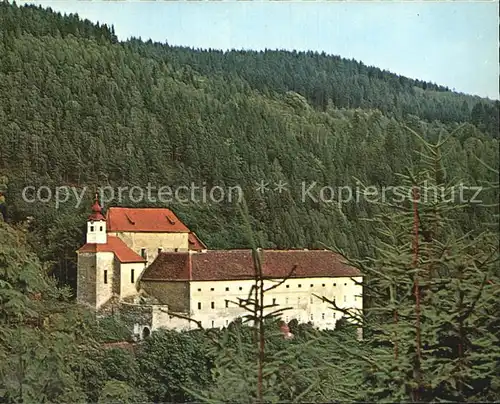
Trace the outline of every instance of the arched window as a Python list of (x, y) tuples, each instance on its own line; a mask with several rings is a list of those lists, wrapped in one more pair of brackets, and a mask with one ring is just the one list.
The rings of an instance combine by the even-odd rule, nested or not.
[(144, 327), (142, 333), (142, 338), (144, 339), (150, 336), (150, 329), (148, 327)]

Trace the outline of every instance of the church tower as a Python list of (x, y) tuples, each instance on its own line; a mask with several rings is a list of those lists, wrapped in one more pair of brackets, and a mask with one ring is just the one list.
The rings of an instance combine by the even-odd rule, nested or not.
[(107, 244), (106, 220), (102, 213), (102, 210), (98, 200), (98, 195), (96, 192), (95, 201), (92, 207), (92, 214), (88, 217), (87, 226), (87, 231), (86, 242), (90, 244)]
[(97, 193), (92, 207), (92, 211), (87, 220), (86, 244), (77, 251), (77, 302), (87, 305), (97, 310), (104, 303), (110, 299), (112, 295), (114, 254), (110, 248), (106, 231), (106, 218), (103, 216)]

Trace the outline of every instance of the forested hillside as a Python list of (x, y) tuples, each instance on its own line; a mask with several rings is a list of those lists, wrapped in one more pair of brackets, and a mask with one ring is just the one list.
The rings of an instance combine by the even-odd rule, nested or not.
[[(437, 85), (407, 78), (335, 56), (314, 53), (193, 50), (137, 40), (119, 42), (112, 28), (31, 6), (22, 8), (4, 1), (0, 3), (0, 203), (7, 206), (7, 224), (0, 220), (0, 403), (217, 402), (499, 402), (500, 383), (498, 236), (498, 102), (456, 93)], [(99, 187), (149, 187), (203, 186), (242, 187), (247, 209), (234, 201), (174, 201), (167, 204), (211, 248), (262, 247), (295, 248), (332, 246), (363, 273), (363, 313), (350, 325), (350, 311), (328, 304), (344, 314), (333, 331), (321, 331), (292, 319), (286, 339), (272, 315), (264, 318), (259, 293), (244, 303), (259, 327), (250, 327), (236, 321), (224, 329), (155, 332), (139, 344), (111, 344), (131, 337), (118, 316), (99, 319), (73, 302), (76, 250), (84, 243), (86, 220), (94, 193)], [(405, 197), (399, 200), (366, 198), (367, 187), (377, 191), (400, 185)], [(347, 201), (320, 189), (350, 186), (359, 197)], [(57, 203), (46, 194), (64, 185), (85, 194), (70, 195)], [(153, 200), (135, 201), (125, 197), (105, 204), (154, 206)], [(47, 187), (34, 203), (25, 198), (36, 196), (37, 187)], [(445, 190), (435, 197), (416, 199), (438, 189)], [(362, 326), (363, 340), (358, 340), (356, 326)], [(312, 192), (304, 199), (304, 186)], [(264, 193), (256, 187), (268, 184)], [(34, 192), (22, 195), (27, 186)]]
[[(24, 186), (73, 186), (77, 187), (170, 185), (242, 186), (254, 229), (259, 235), (263, 246), (284, 248), (335, 245), (359, 257), (371, 252), (372, 230), (362, 219), (373, 214), (371, 205), (360, 201), (341, 204), (302, 198), (302, 183), (317, 183), (316, 194), (321, 187), (356, 186), (356, 180), (378, 187), (398, 185), (396, 174), (418, 163), (418, 141), (404, 126), (411, 127), (430, 141), (453, 132), (443, 159), (449, 177), (459, 177), (465, 185), (475, 186), (494, 177), (476, 158), (495, 168), (498, 164), (498, 102), (455, 93), (433, 84), (409, 79), (336, 56), (280, 51), (252, 52), (200, 51), (134, 40), (119, 43), (112, 28), (34, 7), (20, 7), (3, 2), (0, 7), (0, 176), (4, 176), (9, 220), (16, 222), (32, 215), (30, 239), (42, 261), (51, 261), (63, 282), (73, 282), (75, 250), (83, 241), (83, 233), (91, 192), (78, 208), (73, 199), (55, 209), (54, 203), (26, 203), (21, 196)], [(173, 203), (169, 206), (212, 248), (247, 247), (243, 226), (235, 203)], [(471, 209), (457, 217), (456, 231), (478, 230), (477, 223), (489, 220), (482, 209)], [(286, 192), (256, 192), (259, 181), (288, 183)], [(486, 192), (482, 196), (491, 202), (496, 196)]]
[[(193, 402), (197, 398), (187, 390), (217, 394), (227, 391), (227, 380), (214, 380), (219, 373), (217, 359), (220, 354), (214, 349), (213, 340), (219, 340), (233, 348), (240, 342), (249, 345), (253, 334), (250, 328), (235, 324), (229, 326), (232, 335), (227, 336), (227, 330), (198, 330), (182, 333), (173, 330), (156, 333), (141, 344), (115, 343), (129, 338), (121, 322), (111, 317), (97, 322), (90, 312), (70, 302), (70, 294), (67, 288), (57, 288), (43, 266), (26, 244), (26, 227), (10, 227), (0, 220), (0, 366), (0, 403), (114, 403)], [(308, 351), (306, 341), (322, 337), (337, 341), (345, 339), (344, 333), (321, 333), (304, 324), (298, 326), (295, 320), (290, 326), (296, 338), (290, 344), (277, 333), (277, 326), (273, 323), (266, 333), (269, 358), (282, 357), (284, 348), (288, 351), (286, 358), (289, 362), (285, 372), (277, 376), (273, 389), (285, 401), (303, 392), (304, 401), (312, 402), (336, 391), (336, 383), (328, 383), (332, 388), (320, 390), (308, 388), (312, 382), (318, 384), (342, 378), (332, 370), (325, 372), (319, 366), (324, 358), (337, 359), (343, 353), (334, 349), (326, 353), (321, 349)], [(239, 353), (246, 364), (245, 374), (251, 374), (252, 354), (247, 347)], [(254, 385), (244, 386), (229, 393), (241, 401)], [(302, 375), (308, 369), (310, 374)], [(293, 374), (299, 368), (299, 374)]]

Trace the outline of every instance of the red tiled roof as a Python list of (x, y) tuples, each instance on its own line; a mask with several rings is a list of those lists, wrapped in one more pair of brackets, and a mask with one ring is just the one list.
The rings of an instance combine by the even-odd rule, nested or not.
[[(220, 280), (254, 279), (254, 272), (252, 250), (210, 250), (206, 252), (187, 253), (183, 252), (173, 253), (167, 252), (161, 253), (153, 263), (147, 268), (142, 277), (143, 280), (155, 280), (159, 281), (176, 280), (190, 280), (197, 281)], [(267, 278), (276, 278), (281, 279), (288, 276), (294, 266), (296, 270), (290, 275), (294, 278), (325, 277), (342, 277), (361, 276), (360, 272), (355, 268), (344, 263), (342, 257), (330, 251), (322, 250), (264, 250), (262, 254), (263, 275)]]
[(197, 236), (194, 232), (191, 232), (188, 239), (189, 243), (189, 249), (198, 251), (207, 249), (207, 247)]
[(171, 210), (164, 208), (132, 208), (110, 207), (107, 213), (107, 230), (113, 232), (173, 232), (180, 233), (189, 232), (189, 230), (175, 215)]
[(190, 265), (190, 254), (185, 252), (175, 252), (169, 253), (160, 253), (154, 261), (145, 271), (140, 279), (144, 279), (144, 275), (151, 280), (167, 280), (171, 279), (176, 280), (184, 280), (190, 278), (189, 263)]
[(118, 260), (123, 263), (142, 262), (146, 262), (146, 260), (142, 257), (129, 248), (120, 238), (113, 236), (107, 235), (107, 243), (105, 244), (88, 243), (81, 247), (77, 252), (80, 253), (84, 253), (89, 252), (93, 253), (98, 252), (113, 252)]

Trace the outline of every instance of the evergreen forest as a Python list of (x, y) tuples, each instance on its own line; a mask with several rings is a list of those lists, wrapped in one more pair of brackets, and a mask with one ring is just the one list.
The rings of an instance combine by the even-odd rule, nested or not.
[[(275, 50), (257, 51), (194, 49), (135, 39), (119, 41), (113, 27), (35, 6), (21, 6), (3, 0), (0, 4), (0, 190), (5, 208), (5, 222), (0, 221), (0, 403), (109, 402), (131, 403), (150, 402), (491, 402), (500, 401), (500, 360), (498, 238), (499, 101), (458, 93), (440, 85), (406, 77), (326, 53)], [(76, 251), (85, 241), (86, 220), (96, 191), (105, 188), (149, 186), (239, 187), (244, 195), (245, 215), (237, 201), (136, 201), (127, 193), (104, 206), (167, 206), (212, 249), (250, 248), (249, 231), (260, 248), (332, 248), (366, 274), (364, 317), (351, 320), (362, 324), (366, 336), (359, 342), (352, 321), (339, 321), (335, 331), (318, 331), (310, 324), (290, 324), (293, 340), (283, 340), (276, 317), (260, 319), (265, 325), (266, 357), (258, 364), (265, 375), (263, 384), (256, 379), (255, 339), (251, 326), (235, 322), (223, 330), (161, 331), (129, 350), (111, 344), (130, 339), (119, 319), (98, 320), (73, 302), (76, 283)], [(319, 198), (321, 188), (350, 187), (365, 196), (373, 190), (401, 187), (407, 197), (400, 204), (363, 197), (342, 202), (340, 193)], [(417, 190), (433, 190), (433, 186), (446, 190), (432, 203), (411, 204)], [(84, 198), (70, 192), (62, 203), (46, 193), (59, 187), (70, 187)], [(43, 194), (26, 194), (27, 187), (45, 190)], [(276, 184), (288, 184), (281, 192), (275, 191)], [(311, 196), (304, 198), (304, 183)], [(264, 182), (270, 190), (257, 189)]]

